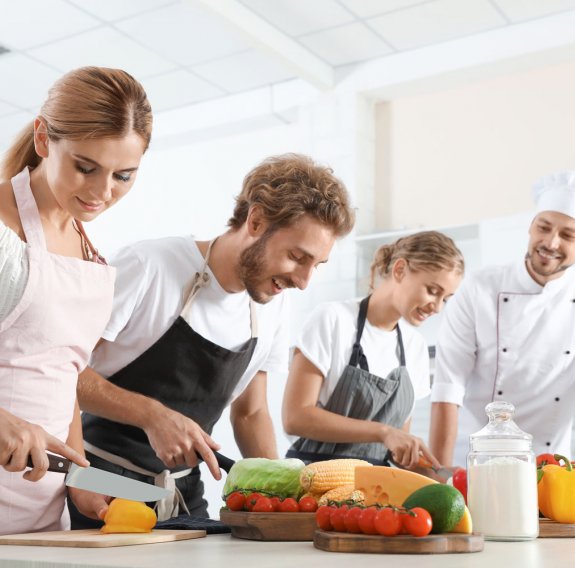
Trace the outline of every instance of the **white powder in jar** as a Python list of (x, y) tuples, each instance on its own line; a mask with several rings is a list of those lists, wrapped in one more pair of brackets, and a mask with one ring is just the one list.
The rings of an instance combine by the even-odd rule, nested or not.
[(537, 537), (539, 528), (538, 511), (537, 476), (536, 465), (513, 457), (498, 457), (489, 459), (485, 463), (469, 465), (468, 474), (468, 506), (472, 519), (474, 532), (482, 533), (487, 539), (498, 540), (525, 540)]

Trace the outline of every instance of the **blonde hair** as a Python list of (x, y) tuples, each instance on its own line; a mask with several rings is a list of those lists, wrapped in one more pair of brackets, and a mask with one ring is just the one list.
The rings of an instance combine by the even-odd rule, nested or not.
[(452, 239), (437, 231), (423, 231), (399, 239), (392, 244), (379, 246), (375, 254), (370, 269), (370, 290), (374, 289), (376, 277), (386, 277), (397, 259), (402, 258), (408, 262), (410, 268), (415, 271), (437, 271), (442, 270), (455, 271), (460, 274), (464, 274), (464, 257)]
[(343, 183), (333, 175), (333, 169), (316, 164), (309, 156), (291, 153), (282, 155), (269, 157), (248, 173), (244, 180), (241, 193), (237, 197), (233, 214), (227, 225), (235, 230), (239, 229), (246, 220), (251, 205), (257, 205), (261, 208), (263, 216), (270, 224), (270, 231), (290, 226), (303, 216), (307, 214), (331, 228), (336, 236), (340, 237), (349, 233), (354, 226), (355, 214), (350, 205), (347, 191)]
[[(152, 111), (145, 92), (141, 84), (125, 71), (99, 67), (83, 67), (65, 74), (50, 89), (46, 100), (40, 110), (40, 115), (46, 123), (49, 140), (57, 141), (61, 139), (78, 140), (101, 138), (119, 138), (134, 132), (141, 136), (147, 149), (151, 138), (152, 122)], [(33, 120), (19, 134), (5, 155), (0, 168), (0, 180), (8, 180), (28, 166), (34, 169), (42, 159), (35, 153)]]

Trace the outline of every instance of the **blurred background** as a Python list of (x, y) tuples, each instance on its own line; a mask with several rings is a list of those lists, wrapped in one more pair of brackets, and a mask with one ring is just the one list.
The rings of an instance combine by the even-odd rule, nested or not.
[[(532, 210), (530, 187), (536, 178), (560, 169), (574, 169), (575, 95), (575, 0), (17, 0), (0, 0), (0, 153), (7, 148), (16, 133), (36, 115), (50, 85), (66, 71), (84, 64), (124, 68), (142, 82), (148, 93), (155, 115), (153, 139), (132, 192), (117, 206), (87, 229), (106, 257), (125, 244), (144, 238), (191, 233), (201, 239), (212, 237), (223, 231), (245, 174), (267, 155), (299, 151), (331, 166), (348, 187), (359, 218), (354, 233), (337, 244), (327, 265), (322, 266), (305, 292), (290, 293), (292, 339), (307, 312), (320, 301), (363, 296), (365, 292), (370, 259), (378, 245), (422, 228), (438, 228), (453, 237), (465, 254), (468, 270), (523, 257)], [(285, 377), (271, 375), (269, 399), (281, 453), (289, 446), (280, 424), (280, 409)], [(213, 432), (224, 453), (239, 459), (226, 414)], [(429, 404), (425, 401), (416, 408), (413, 431), (427, 439)], [(223, 483), (208, 482), (211, 515), (217, 517)], [(440, 317), (432, 318), (422, 329), (433, 348)]]

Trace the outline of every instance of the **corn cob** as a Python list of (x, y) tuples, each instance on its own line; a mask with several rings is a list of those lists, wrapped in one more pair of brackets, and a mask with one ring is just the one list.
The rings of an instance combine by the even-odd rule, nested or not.
[(354, 484), (354, 475), (355, 467), (364, 466), (370, 466), (368, 462), (358, 459), (335, 459), (324, 461), (311, 463), (303, 468), (300, 474), (300, 484), (304, 491), (315, 493), (322, 493), (343, 485), (350, 485)]
[(328, 491), (321, 496), (318, 502), (318, 506), (326, 505), (331, 501), (339, 502), (346, 501), (354, 504), (361, 503), (365, 500), (365, 495), (361, 490), (355, 489), (354, 484), (337, 487)]

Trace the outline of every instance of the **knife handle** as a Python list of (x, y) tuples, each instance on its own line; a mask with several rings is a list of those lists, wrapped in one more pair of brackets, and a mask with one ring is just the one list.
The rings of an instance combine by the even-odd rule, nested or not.
[[(49, 460), (49, 464), (48, 471), (55, 472), (68, 473), (71, 466), (71, 461), (61, 456), (51, 454), (47, 452), (46, 454)], [(33, 468), (34, 466), (31, 456), (29, 454), (27, 461), (27, 466)]]
[[(223, 455), (216, 451), (213, 451), (215, 456), (218, 464), (221, 469), (228, 473), (233, 465), (235, 464), (235, 461), (228, 457)], [(200, 461), (204, 461), (204, 460), (200, 453), (196, 451), (196, 455)]]

